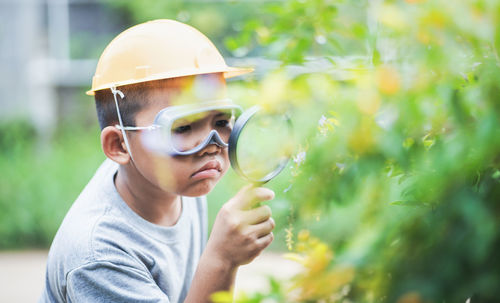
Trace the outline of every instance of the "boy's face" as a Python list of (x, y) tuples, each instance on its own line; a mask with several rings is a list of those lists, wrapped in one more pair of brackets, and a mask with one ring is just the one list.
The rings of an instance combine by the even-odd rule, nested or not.
[[(166, 192), (187, 196), (201, 196), (210, 192), (229, 167), (228, 149), (212, 144), (208, 145), (200, 151), (192, 155), (171, 157), (155, 154), (144, 145), (142, 138), (145, 134), (143, 131), (127, 133), (134, 158), (135, 165), (139, 172), (148, 182)], [(158, 88), (148, 94), (150, 105), (138, 113), (135, 118), (137, 126), (148, 126), (152, 124), (158, 112), (172, 104), (172, 93), (166, 89)], [(212, 91), (202, 97), (197, 93), (192, 94), (190, 90), (194, 89), (191, 82), (181, 89), (184, 96), (190, 96), (191, 100), (201, 98), (213, 99), (209, 96), (215, 93), (214, 98), (225, 90), (225, 80), (220, 76), (211, 76), (210, 83), (214, 84), (213, 77), (217, 80), (216, 85), (211, 87)], [(209, 124), (219, 119), (220, 112), (216, 111), (206, 112), (203, 120)]]

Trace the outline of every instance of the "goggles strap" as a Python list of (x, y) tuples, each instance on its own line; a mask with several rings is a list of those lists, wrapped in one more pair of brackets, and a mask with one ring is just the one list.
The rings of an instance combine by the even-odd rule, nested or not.
[(120, 111), (117, 98), (117, 94), (119, 95), (121, 99), (124, 99), (125, 97), (122, 91), (118, 90), (115, 86), (113, 86), (110, 88), (113, 95), (116, 107), (119, 122), (121, 131), (123, 136), (125, 145), (130, 156), (133, 162), (135, 162), (133, 158), (132, 153), (125, 130), (122, 120)]

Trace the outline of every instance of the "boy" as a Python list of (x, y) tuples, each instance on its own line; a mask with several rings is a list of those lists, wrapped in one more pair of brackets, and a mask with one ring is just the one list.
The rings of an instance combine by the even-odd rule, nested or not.
[(118, 35), (104, 51), (99, 61), (90, 94), (95, 96), (97, 113), (101, 127), (101, 146), (108, 159), (104, 162), (68, 212), (56, 235), (51, 247), (47, 264), (46, 283), (40, 302), (209, 302), (212, 292), (231, 289), (238, 266), (248, 263), (273, 241), (273, 222), (269, 206), (253, 207), (260, 202), (273, 199), (275, 193), (265, 188), (245, 187), (224, 205), (217, 215), (210, 237), (206, 242), (206, 202), (204, 195), (210, 192), (229, 167), (227, 141), (238, 106), (224, 98), (226, 78), (250, 71), (228, 67), (212, 43), (194, 28), (172, 20), (157, 20), (135, 26)]

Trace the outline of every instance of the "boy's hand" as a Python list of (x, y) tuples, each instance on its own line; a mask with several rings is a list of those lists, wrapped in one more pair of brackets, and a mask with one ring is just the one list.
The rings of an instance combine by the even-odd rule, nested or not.
[(271, 231), (275, 228), (275, 223), (271, 216), (271, 211), (270, 207), (266, 205), (255, 207), (259, 202), (270, 200), (274, 198), (274, 192), (269, 189), (261, 187), (254, 187), (250, 185), (244, 187), (231, 199), (222, 207), (217, 216), (213, 226), (210, 238), (207, 244), (207, 250), (222, 262), (228, 262), (233, 267), (246, 264), (252, 261), (264, 249), (271, 243), (274, 237)]

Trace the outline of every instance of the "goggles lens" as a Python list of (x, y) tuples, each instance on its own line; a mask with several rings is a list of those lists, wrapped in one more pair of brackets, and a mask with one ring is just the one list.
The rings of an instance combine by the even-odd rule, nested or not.
[(165, 131), (168, 131), (170, 136), (170, 143), (175, 150), (181, 152), (186, 152), (194, 149), (204, 142), (211, 134), (215, 130), (222, 141), (226, 144), (228, 143), (229, 137), (233, 128), (236, 117), (234, 110), (212, 110), (212, 111), (197, 113), (175, 119)]

